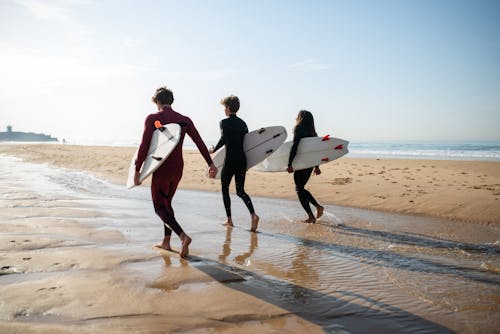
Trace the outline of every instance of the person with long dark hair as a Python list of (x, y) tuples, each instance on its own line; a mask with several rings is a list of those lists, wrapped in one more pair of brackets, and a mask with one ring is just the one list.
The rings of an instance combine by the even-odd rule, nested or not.
[(221, 135), (220, 139), (214, 148), (210, 149), (210, 153), (214, 153), (223, 146), (225, 146), (225, 158), (221, 173), (221, 184), (223, 200), (227, 217), (225, 224), (229, 226), (233, 226), (231, 214), (231, 203), (229, 193), (229, 186), (234, 175), (237, 195), (242, 199), (248, 210), (251, 216), (251, 231), (255, 232), (257, 229), (259, 217), (255, 212), (251, 199), (245, 191), (244, 187), (247, 168), (247, 164), (246, 157), (243, 146), (244, 138), (248, 131), (246, 123), (236, 115), (240, 107), (240, 102), (237, 96), (231, 95), (221, 100), (227, 118), (220, 122)]
[[(308, 215), (308, 219), (303, 222), (308, 223), (315, 223), (317, 218), (321, 217), (325, 208), (319, 204), (309, 191), (304, 188), (314, 170), (314, 175), (320, 175), (321, 173), (319, 166), (309, 168), (295, 171), (292, 166), (293, 161), (297, 153), (298, 146), (302, 138), (311, 137), (316, 137), (317, 135), (314, 124), (313, 114), (306, 110), (300, 110), (296, 119), (296, 124), (294, 128), (294, 133), (293, 144), (290, 152), (287, 171), (290, 173), (294, 172), (294, 180), (298, 197), (302, 206)], [(313, 214), (310, 205), (312, 204), (316, 207), (317, 213), (316, 218)]]

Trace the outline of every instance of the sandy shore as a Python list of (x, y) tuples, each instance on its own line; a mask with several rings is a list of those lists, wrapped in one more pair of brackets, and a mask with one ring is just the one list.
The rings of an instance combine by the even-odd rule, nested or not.
[[(317, 224), (301, 224), (304, 212), (294, 197), (292, 176), (284, 173), (272, 174), (249, 172), (247, 188), (263, 218), (259, 233), (248, 233), (249, 216), (240, 200), (233, 201), (235, 228), (223, 228), (224, 211), (218, 191), (219, 181), (209, 180), (205, 175), (206, 168), (198, 151), (186, 151), (183, 188), (209, 190), (205, 192), (182, 191), (176, 195), (176, 217), (193, 238), (189, 260), (180, 259), (177, 253), (152, 248), (162, 237), (163, 229), (152, 209), (147, 187), (126, 191), (124, 184), (133, 148), (69, 146), (63, 145), (0, 145), (0, 154), (19, 157), (28, 161), (64, 167), (63, 171), (38, 165), (23, 164), (12, 158), (0, 157), (0, 333), (247, 333), (264, 332), (287, 333), (373, 332), (446, 333), (452, 331), (470, 333), (493, 332), (499, 326), (500, 266), (498, 194), (500, 181), (498, 163), (406, 160), (344, 159), (324, 166), (322, 175), (313, 177), (308, 187), (322, 202), (463, 220), (467, 222), (388, 214), (339, 206), (326, 206), (325, 214)], [(119, 186), (97, 180), (81, 170), (111, 181)], [(295, 199), (291, 201), (267, 199), (259, 196)], [(179, 239), (173, 237), (173, 249), (179, 249)]]
[[(429, 216), (478, 223), (500, 223), (500, 162), (379, 159), (363, 159), (346, 157), (322, 166), (322, 175), (312, 177), (308, 184), (309, 189), (321, 203), (332, 204), (407, 214)], [(71, 169), (87, 171), (118, 184), (125, 184), (130, 159), (135, 148), (121, 147), (103, 147), (33, 144), (9, 144), (0, 146), (0, 154), (12, 155), (31, 162), (44, 162), (50, 165)], [(288, 173), (263, 173), (250, 170), (247, 176), (247, 190), (250, 195), (256, 196), (295, 199), (293, 179)], [(184, 175), (179, 188), (200, 190), (219, 191), (220, 182), (206, 178), (206, 166), (198, 151), (186, 150), (184, 155), (185, 163)]]

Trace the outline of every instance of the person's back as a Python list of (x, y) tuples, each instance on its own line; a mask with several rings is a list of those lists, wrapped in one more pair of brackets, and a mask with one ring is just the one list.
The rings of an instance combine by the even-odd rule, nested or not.
[[(149, 115), (146, 120), (146, 124), (150, 124), (149, 128), (154, 131), (155, 127), (154, 124), (157, 120), (163, 125), (175, 123), (180, 125), (181, 129), (181, 133), (179, 141), (177, 145), (162, 165), (157, 169), (156, 174), (161, 175), (176, 173), (182, 174), (184, 164), (183, 159), (183, 143), (186, 133), (191, 136), (196, 145), (198, 146), (202, 140), (198, 134), (194, 125), (190, 118), (175, 111), (170, 107), (164, 107), (158, 112)], [(202, 154), (207, 161), (206, 152), (202, 150)]]
[(224, 140), (224, 144), (226, 149), (226, 156), (225, 161), (226, 163), (231, 162), (246, 167), (246, 158), (243, 145), (245, 136), (248, 132), (247, 124), (240, 118), (233, 114), (227, 118), (221, 121), (221, 127)]

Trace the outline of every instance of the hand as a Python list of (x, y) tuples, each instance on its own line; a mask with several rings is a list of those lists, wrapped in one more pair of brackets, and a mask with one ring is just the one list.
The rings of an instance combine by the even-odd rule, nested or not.
[(139, 179), (140, 177), (140, 172), (138, 171), (136, 171), (134, 175), (134, 185), (139, 186), (137, 185), (141, 185), (141, 183)]
[(319, 167), (317, 165), (314, 169), (314, 174), (316, 175), (320, 175), (321, 173), (321, 171)]
[(209, 173), (208, 171), (209, 178), (215, 178), (217, 174), (218, 170), (216, 166), (212, 163), (209, 168)]
[(292, 166), (288, 166), (287, 171), (289, 172), (287, 173), (291, 173), (295, 171), (294, 170)]

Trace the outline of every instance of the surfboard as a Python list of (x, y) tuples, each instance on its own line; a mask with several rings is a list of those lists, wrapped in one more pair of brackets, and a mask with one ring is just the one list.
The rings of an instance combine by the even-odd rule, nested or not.
[[(323, 137), (310, 137), (302, 138), (299, 143), (296, 156), (292, 162), (292, 166), (294, 170), (299, 170), (308, 168), (327, 163), (343, 156), (348, 153), (348, 141), (327, 135)], [(277, 151), (254, 167), (255, 170), (267, 172), (279, 172), (287, 170), (289, 156), (293, 141), (288, 141), (279, 147)]]
[[(245, 136), (243, 145), (247, 161), (247, 170), (254, 166), (274, 153), (286, 139), (287, 135), (286, 129), (282, 126), (268, 126), (270, 127), (265, 127), (249, 132)], [(215, 178), (220, 178), (221, 173), (225, 158), (225, 147), (222, 147), (212, 159), (214, 164), (219, 169)]]
[[(143, 181), (156, 170), (157, 170), (177, 145), (179, 141), (181, 133), (181, 128), (179, 124), (174, 123), (163, 125), (161, 125), (158, 120), (155, 124), (157, 128), (153, 133), (148, 151), (148, 153), (140, 171), (140, 181)], [(135, 152), (130, 164), (127, 182), (126, 185), (129, 189), (134, 187), (135, 163), (138, 153), (138, 148)]]

